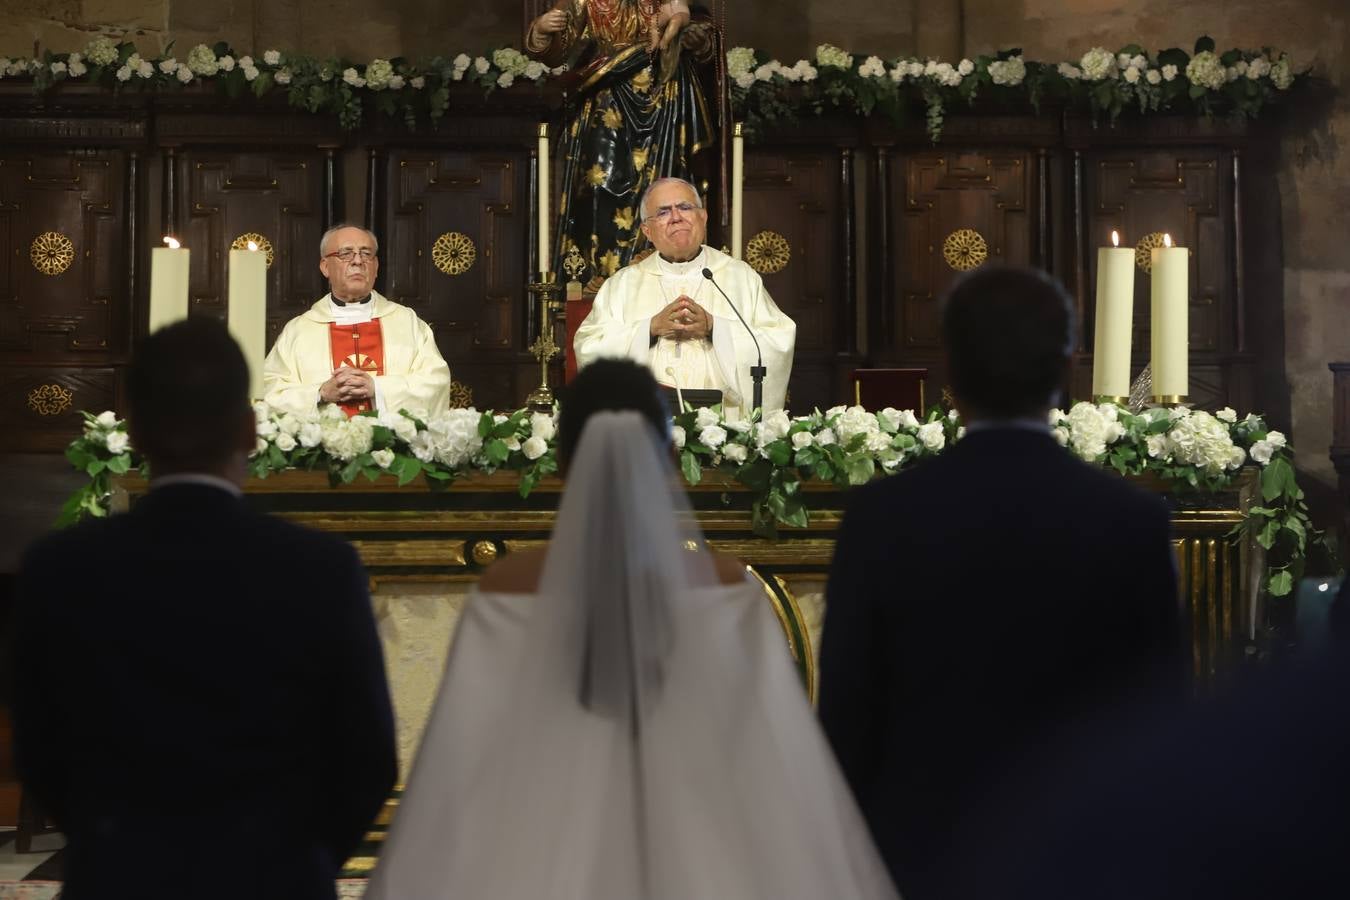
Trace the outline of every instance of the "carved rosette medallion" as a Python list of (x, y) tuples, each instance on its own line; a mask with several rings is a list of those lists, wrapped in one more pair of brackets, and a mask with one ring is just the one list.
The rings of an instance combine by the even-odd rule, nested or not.
[(48, 231), (37, 236), (30, 245), (30, 259), (35, 269), (43, 275), (54, 276), (61, 274), (68, 270), (75, 258), (74, 246), (71, 240), (60, 232)]
[(480, 540), (473, 545), (471, 553), (474, 562), (482, 566), (488, 565), (495, 561), (498, 555), (498, 550), (496, 545), (490, 540)]
[(772, 274), (783, 270), (791, 260), (791, 247), (786, 238), (777, 232), (765, 230), (750, 238), (745, 247), (744, 261), (760, 274)]
[(473, 404), (473, 394), (471, 388), (457, 381), (451, 381), (449, 404), (451, 408), (462, 409), (472, 408)]
[(1151, 250), (1165, 247), (1164, 236), (1163, 232), (1153, 232), (1140, 239), (1135, 248), (1135, 261), (1138, 268), (1147, 273), (1151, 273), (1152, 263)]
[(254, 243), (258, 246), (258, 251), (266, 254), (266, 265), (269, 270), (273, 265), (275, 256), (273, 244), (261, 233), (249, 232), (237, 236), (231, 244), (230, 250), (247, 250), (249, 241)]
[(943, 243), (943, 257), (951, 269), (961, 272), (966, 272), (978, 267), (988, 260), (989, 252), (987, 242), (978, 231), (968, 228), (960, 228), (949, 234)]
[(55, 416), (59, 415), (71, 407), (73, 400), (73, 392), (59, 384), (45, 384), (33, 389), (27, 396), (28, 407), (36, 414), (42, 416)]
[(477, 250), (474, 241), (463, 233), (451, 231), (441, 234), (434, 243), (432, 249), (432, 260), (437, 269), (450, 276), (462, 275), (469, 270), (476, 260)]

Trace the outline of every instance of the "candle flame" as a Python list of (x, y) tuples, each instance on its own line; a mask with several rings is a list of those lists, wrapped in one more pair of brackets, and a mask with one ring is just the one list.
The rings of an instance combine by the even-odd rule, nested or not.
[(163, 241), (170, 249), (178, 249), (181, 245), (177, 239), (167, 235), (163, 237)]
[(1112, 242), (1114, 247), (1119, 247), (1119, 236), (1117, 231), (1113, 230), (1111, 236)]
[(1165, 233), (1163, 237), (1164, 244), (1166, 248), (1172, 248), (1172, 241), (1169, 234)]
[(259, 245), (254, 241), (251, 240), (247, 242), (247, 249), (250, 251), (255, 251), (255, 252), (259, 249)]

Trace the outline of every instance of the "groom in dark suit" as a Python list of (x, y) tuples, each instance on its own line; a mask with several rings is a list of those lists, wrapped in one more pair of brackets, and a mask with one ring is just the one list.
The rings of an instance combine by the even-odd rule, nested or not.
[(905, 900), (964, 896), (958, 884), (973, 862), (982, 821), (1006, 820), (999, 807), (1018, 774), (1052, 762), (1059, 741), (1115, 701), (1133, 700), (1160, 686), (1172, 691), (1185, 679), (1181, 622), (1167, 508), (1161, 500), (1075, 458), (1056, 442), (1047, 424), (1048, 413), (1066, 376), (1073, 333), (1071, 302), (1058, 282), (1037, 271), (988, 266), (959, 281), (944, 302), (943, 327), (953, 394), (968, 430), (964, 438), (930, 462), (855, 491), (841, 526), (827, 590), (819, 705), (823, 726)]
[(19, 577), (14, 722), (17, 763), (25, 787), (66, 835), (64, 898), (333, 898), (335, 876), (385, 799), (396, 777), (391, 706), (363, 569), (353, 549), (343, 542), (249, 510), (239, 491), (256, 435), (245, 358), (221, 324), (192, 318), (145, 339), (131, 367), (128, 386), (132, 442), (151, 462), (151, 490), (130, 512), (47, 536), (28, 551)]

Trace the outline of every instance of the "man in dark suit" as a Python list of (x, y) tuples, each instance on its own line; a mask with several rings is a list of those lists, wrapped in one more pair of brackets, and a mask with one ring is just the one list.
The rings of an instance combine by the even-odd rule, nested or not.
[(968, 430), (964, 438), (928, 463), (855, 491), (840, 530), (830, 576), (821, 660), (820, 714), (825, 729), (899, 888), (907, 900), (963, 896), (959, 886), (985, 822), (997, 818), (1010, 781), (1053, 758), (1057, 741), (1112, 701), (1185, 680), (1181, 623), (1167, 508), (1162, 501), (1073, 456), (1056, 442), (1047, 425), (1049, 410), (1066, 375), (1073, 332), (1071, 302), (1057, 282), (1039, 272), (989, 266), (962, 279), (945, 299), (943, 326), (952, 390)]
[(335, 876), (392, 788), (396, 772), (391, 705), (363, 569), (352, 547), (340, 541), (249, 510), (239, 491), (256, 435), (245, 360), (223, 325), (195, 318), (160, 330), (143, 343), (128, 374), (131, 440), (151, 463), (151, 490), (130, 512), (47, 536), (28, 551), (19, 578), (14, 722), (17, 762), (25, 788), (63, 829), (65, 898), (333, 898)]

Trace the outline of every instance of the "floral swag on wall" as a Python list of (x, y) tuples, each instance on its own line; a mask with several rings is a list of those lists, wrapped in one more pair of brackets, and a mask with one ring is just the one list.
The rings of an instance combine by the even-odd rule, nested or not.
[[(813, 57), (788, 65), (746, 46), (730, 49), (726, 60), (735, 116), (753, 131), (766, 125), (835, 110), (858, 116), (882, 114), (901, 124), (912, 110), (924, 110), (929, 136), (938, 141), (947, 112), (963, 104), (1015, 111), (1052, 106), (1114, 120), (1128, 109), (1148, 114), (1256, 117), (1309, 75), (1295, 72), (1287, 55), (1274, 49), (1218, 51), (1212, 38), (1201, 37), (1190, 54), (1176, 47), (1150, 54), (1134, 43), (1113, 52), (1097, 46), (1072, 61), (1040, 62), (1025, 59), (1018, 48), (956, 62), (910, 57), (862, 57), (825, 43)], [(363, 63), (268, 50), (257, 56), (237, 54), (225, 43), (195, 45), (181, 61), (173, 53), (173, 42), (158, 56), (143, 55), (132, 42), (99, 35), (78, 53), (45, 53), (39, 58), (0, 59), (0, 78), (30, 79), (39, 94), (66, 82), (95, 84), (117, 91), (174, 91), (196, 83), (215, 85), (228, 96), (284, 94), (292, 107), (336, 115), (344, 128), (355, 128), (369, 112), (402, 117), (410, 127), (441, 119), (450, 107), (450, 88), (459, 81), (477, 85), (484, 90), (539, 88), (547, 79), (561, 74), (507, 46), (472, 58), (468, 53), (422, 60), (376, 59)]]

